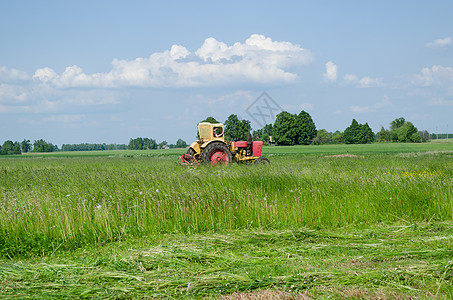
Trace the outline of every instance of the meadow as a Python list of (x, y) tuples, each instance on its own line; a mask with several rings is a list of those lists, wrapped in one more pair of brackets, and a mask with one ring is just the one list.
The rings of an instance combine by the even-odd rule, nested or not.
[(184, 167), (174, 164), (182, 150), (121, 151), (38, 153), (0, 159), (0, 294), (7, 298), (91, 297), (108, 298), (180, 297), (236, 297), (266, 295), (306, 299), (324, 297), (344, 298), (453, 297), (453, 142), (437, 143), (303, 146), (287, 147), (264, 147), (264, 154), (272, 161), (269, 166), (235, 164), (224, 167)]

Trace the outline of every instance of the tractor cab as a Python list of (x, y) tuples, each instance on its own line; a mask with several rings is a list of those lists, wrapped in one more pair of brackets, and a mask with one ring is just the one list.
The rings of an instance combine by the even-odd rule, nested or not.
[(204, 122), (198, 124), (198, 131), (200, 139), (201, 140), (203, 141), (220, 140), (224, 141), (224, 124), (220, 123), (215, 124)]

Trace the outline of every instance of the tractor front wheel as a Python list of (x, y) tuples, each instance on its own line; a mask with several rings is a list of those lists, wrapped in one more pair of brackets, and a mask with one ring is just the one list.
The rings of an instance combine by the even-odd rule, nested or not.
[(258, 157), (254, 162), (254, 164), (263, 164), (265, 165), (270, 164), (269, 158), (268, 160), (266, 157)]
[(226, 145), (222, 143), (218, 142), (213, 142), (206, 146), (206, 148), (202, 151), (201, 156), (201, 161), (205, 163), (209, 163), (214, 166), (214, 165), (221, 164), (227, 165), (228, 163), (232, 162), (232, 155), (230, 151)]

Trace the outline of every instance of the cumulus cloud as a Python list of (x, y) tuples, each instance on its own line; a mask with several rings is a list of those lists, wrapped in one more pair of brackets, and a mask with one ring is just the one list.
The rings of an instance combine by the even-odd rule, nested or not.
[(326, 71), (323, 75), (324, 79), (329, 82), (335, 82), (337, 79), (337, 74), (338, 70), (337, 65), (336, 65), (331, 61), (330, 61), (326, 63)]
[(4, 66), (0, 66), (0, 80), (3, 81), (19, 81), (28, 80), (29, 78), (28, 74), (27, 73), (13, 68), (11, 69), (9, 69)]
[(230, 46), (211, 37), (205, 40), (202, 46), (193, 53), (181, 45), (174, 45), (168, 51), (152, 53), (148, 58), (137, 58), (133, 60), (113, 60), (111, 72), (87, 74), (78, 66), (67, 67), (63, 73), (59, 74), (49, 68), (38, 69), (32, 78), (39, 82), (51, 84), (59, 88), (74, 87), (99, 87), (106, 88), (124, 86), (171, 87), (213, 86), (247, 82), (271, 84), (292, 82), (298, 77), (296, 73), (290, 72), (288, 69), (310, 63), (312, 59), (312, 53), (298, 45), (287, 42), (274, 41), (270, 38), (262, 35), (253, 34), (243, 43), (237, 42)]
[(365, 77), (360, 78), (356, 75), (346, 74), (343, 79), (344, 84), (357, 86), (355, 87), (359, 88), (363, 88), (378, 87), (383, 86), (383, 84), (381, 80), (377, 78)]
[(451, 45), (453, 41), (451, 37), (447, 37), (443, 39), (437, 39), (433, 41), (426, 44), (426, 47), (434, 49), (445, 48), (450, 45)]
[(439, 65), (435, 65), (430, 68), (423, 68), (420, 73), (414, 76), (411, 82), (416, 85), (427, 86), (441, 86), (445, 85), (449, 86), (449, 85), (453, 84), (453, 68), (449, 67), (444, 67)]

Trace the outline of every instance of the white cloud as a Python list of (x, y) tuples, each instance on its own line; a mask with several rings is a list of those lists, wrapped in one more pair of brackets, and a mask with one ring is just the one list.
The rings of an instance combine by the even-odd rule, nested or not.
[(9, 69), (3, 66), (0, 66), (0, 80), (5, 81), (19, 81), (28, 80), (29, 78), (28, 74), (27, 73), (13, 68), (14, 69)]
[(391, 102), (389, 97), (385, 94), (382, 99), (374, 104), (375, 105), (367, 106), (358, 106), (358, 105), (350, 107), (350, 111), (354, 113), (363, 113), (374, 112), (388, 108), (393, 107), (393, 103)]
[(387, 95), (383, 95), (385, 96), (373, 106), (377, 109), (382, 109), (386, 108), (393, 107), (393, 103), (391, 102), (389, 97)]
[(365, 77), (360, 78), (356, 75), (346, 74), (343, 79), (344, 84), (348, 84), (355, 85), (355, 87), (360, 88), (380, 87), (384, 85), (383, 84), (381, 80), (377, 78), (372, 78), (367, 76)]
[(337, 80), (337, 76), (338, 68), (332, 61), (330, 61), (326, 63), (326, 71), (323, 75), (324, 79), (329, 82), (334, 82)]
[(297, 74), (289, 71), (287, 69), (311, 63), (312, 54), (301, 46), (286, 42), (273, 41), (269, 38), (262, 35), (253, 34), (243, 43), (238, 42), (230, 46), (213, 38), (208, 38), (199, 49), (192, 53), (184, 47), (179, 45), (173, 45), (170, 50), (153, 53), (147, 58), (138, 58), (134, 60), (113, 60), (111, 72), (105, 73), (86, 74), (79, 66), (68, 66), (63, 73), (59, 74), (49, 68), (38, 69), (33, 76), (35, 80), (62, 88), (71, 87), (101, 87), (106, 88), (124, 86), (179, 87), (204, 86), (213, 86), (248, 82), (253, 83), (274, 84), (291, 82), (298, 78)]
[(43, 121), (48, 122), (54, 122), (71, 123), (84, 121), (86, 118), (86, 116), (81, 114), (65, 114), (61, 115), (54, 115), (44, 118), (43, 117)]
[(445, 85), (449, 86), (449, 85), (453, 84), (453, 68), (449, 67), (444, 67), (439, 65), (435, 65), (430, 68), (423, 68), (420, 73), (414, 76), (411, 82), (416, 85), (427, 86), (433, 86), (437, 85), (440, 86)]
[(312, 110), (314, 109), (314, 105), (313, 103), (305, 102), (303, 103), (301, 103), (299, 107), (301, 108), (299, 109), (306, 110)]
[(453, 100), (446, 100), (442, 98), (434, 98), (430, 100), (429, 99), (428, 105), (433, 106), (453, 106)]
[(7, 84), (0, 83), (0, 103), (13, 103), (22, 102), (26, 100), (28, 96), (26, 89), (20, 86)]
[(351, 112), (356, 113), (370, 112), (372, 110), (367, 106), (363, 107), (359, 106), (351, 106), (350, 109)]
[(447, 37), (443, 39), (438, 39), (428, 43), (426, 45), (427, 48), (445, 48), (450, 45), (451, 45), (453, 41), (451, 37)]

